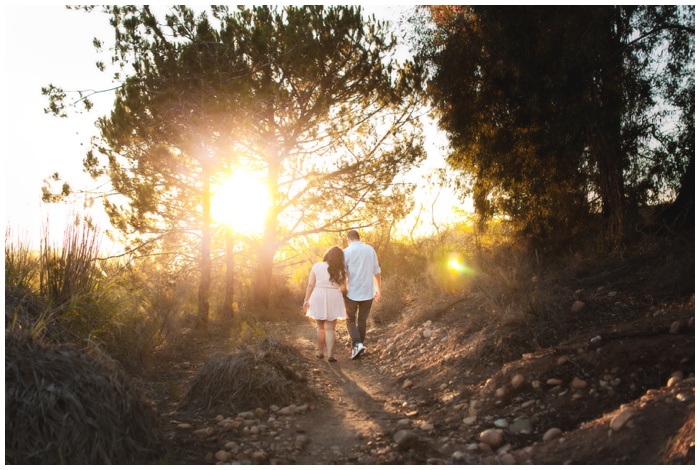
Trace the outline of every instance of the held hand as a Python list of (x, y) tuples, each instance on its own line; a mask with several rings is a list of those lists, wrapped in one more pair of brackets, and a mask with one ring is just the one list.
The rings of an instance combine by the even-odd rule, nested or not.
[(377, 292), (375, 294), (374, 299), (376, 300), (380, 300), (382, 296), (381, 291), (382, 290), (377, 290)]

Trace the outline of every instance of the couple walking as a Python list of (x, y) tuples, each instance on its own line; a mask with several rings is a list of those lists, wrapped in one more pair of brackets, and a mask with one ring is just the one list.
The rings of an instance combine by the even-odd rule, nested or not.
[(350, 230), (347, 235), (348, 246), (344, 251), (336, 246), (332, 248), (324, 255), (323, 260), (312, 267), (310, 274), (303, 306), (308, 316), (316, 320), (317, 326), (317, 357), (322, 359), (326, 348), (329, 362), (336, 362), (333, 353), (335, 342), (335, 326), (337, 320), (345, 318), (347, 329), (352, 341), (351, 359), (355, 359), (365, 351), (364, 343), (366, 326), (373, 300), (381, 298), (381, 272), (376, 253), (373, 247), (362, 242), (357, 230)]

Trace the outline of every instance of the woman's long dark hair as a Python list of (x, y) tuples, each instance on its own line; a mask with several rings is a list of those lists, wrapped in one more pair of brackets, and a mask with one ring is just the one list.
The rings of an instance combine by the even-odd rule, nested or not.
[(340, 286), (344, 285), (346, 280), (346, 276), (343, 250), (337, 246), (333, 246), (324, 256), (323, 261), (328, 263), (328, 270), (331, 281)]

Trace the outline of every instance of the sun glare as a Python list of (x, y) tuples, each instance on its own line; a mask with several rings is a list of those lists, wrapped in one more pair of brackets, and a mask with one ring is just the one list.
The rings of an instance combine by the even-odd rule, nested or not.
[(231, 227), (234, 232), (248, 234), (262, 233), (265, 219), (270, 207), (270, 199), (268, 190), (263, 180), (246, 171), (238, 171), (231, 177), (223, 181), (219, 187), (214, 189), (214, 193), (211, 200), (211, 208), (213, 220)]

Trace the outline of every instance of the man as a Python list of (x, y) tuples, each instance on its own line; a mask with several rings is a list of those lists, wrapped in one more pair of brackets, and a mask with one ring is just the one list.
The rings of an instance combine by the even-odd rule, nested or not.
[(352, 343), (351, 359), (355, 359), (365, 351), (364, 342), (366, 330), (366, 326), (373, 300), (381, 298), (381, 272), (376, 253), (373, 247), (363, 243), (360, 239), (359, 233), (355, 230), (350, 230), (347, 235), (348, 246), (344, 251), (345, 266), (348, 277), (348, 289), (345, 299), (347, 317), (346, 324)]

